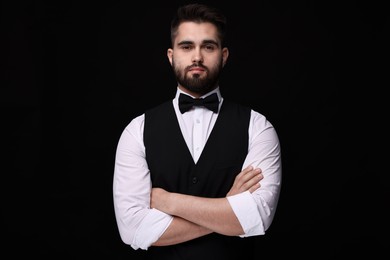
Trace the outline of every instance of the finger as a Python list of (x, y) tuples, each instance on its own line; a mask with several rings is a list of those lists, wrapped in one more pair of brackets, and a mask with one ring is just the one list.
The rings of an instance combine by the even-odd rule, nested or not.
[(242, 187), (246, 190), (252, 189), (250, 188), (260, 182), (260, 180), (264, 179), (263, 178), (263, 175), (260, 173), (254, 176), (243, 184)]
[(253, 170), (253, 166), (248, 166), (242, 170), (236, 177), (236, 179), (241, 177), (245, 175), (251, 171)]
[(260, 183), (258, 181), (256, 184), (252, 186), (249, 190), (250, 193), (252, 193), (257, 190), (257, 189), (261, 187)]
[(253, 167), (252, 166), (248, 166), (245, 168), (235, 177), (234, 186), (238, 186), (239, 187), (244, 183), (245, 179), (242, 179), (244, 178), (242, 177), (246, 175), (253, 170)]
[(237, 178), (237, 182), (238, 186), (246, 185), (244, 184), (246, 183), (260, 174), (261, 174), (261, 169), (257, 168), (249, 171), (245, 171), (245, 173), (243, 175), (235, 177)]

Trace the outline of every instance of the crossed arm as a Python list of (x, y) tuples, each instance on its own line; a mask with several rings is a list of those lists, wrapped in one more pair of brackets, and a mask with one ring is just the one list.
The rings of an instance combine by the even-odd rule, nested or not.
[[(228, 198), (206, 198), (168, 192), (160, 188), (153, 188), (151, 195), (151, 207), (157, 209), (173, 216), (173, 220), (161, 237), (152, 246), (163, 246), (176, 244), (197, 238), (214, 232), (231, 236), (237, 236), (243, 234), (244, 232), (227, 199)], [(260, 169), (249, 166), (236, 176), (234, 183), (226, 196), (231, 196), (246, 191), (253, 192), (260, 187), (260, 180), (264, 178)]]

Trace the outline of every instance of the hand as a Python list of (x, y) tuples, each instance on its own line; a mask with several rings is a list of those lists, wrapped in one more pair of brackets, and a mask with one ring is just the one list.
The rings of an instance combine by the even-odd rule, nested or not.
[(236, 176), (235, 180), (231, 188), (226, 196), (231, 196), (249, 190), (251, 193), (260, 188), (260, 180), (264, 178), (261, 172), (261, 169), (257, 168), (255, 170), (252, 166), (248, 166)]
[(169, 192), (161, 188), (152, 188), (151, 193), (150, 206), (151, 208), (155, 208), (161, 210), (163, 210), (167, 205), (167, 195), (169, 195)]

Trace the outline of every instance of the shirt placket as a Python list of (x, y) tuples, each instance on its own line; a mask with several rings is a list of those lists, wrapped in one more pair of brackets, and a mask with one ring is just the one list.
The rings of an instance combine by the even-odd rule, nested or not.
[(194, 112), (193, 136), (193, 151), (194, 161), (197, 162), (202, 152), (204, 144), (202, 133), (203, 133), (202, 128), (203, 130), (203, 108), (196, 108)]

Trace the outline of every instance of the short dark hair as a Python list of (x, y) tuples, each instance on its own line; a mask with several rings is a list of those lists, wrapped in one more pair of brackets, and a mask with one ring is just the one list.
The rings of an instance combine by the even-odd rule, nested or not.
[(214, 7), (209, 6), (204, 4), (192, 3), (194, 4), (189, 4), (179, 7), (171, 22), (171, 42), (173, 46), (174, 40), (177, 35), (178, 28), (181, 23), (189, 21), (199, 23), (204, 22), (208, 22), (213, 24), (217, 27), (218, 33), (219, 38), (221, 42), (222, 48), (225, 44), (227, 29), (227, 20), (225, 16), (221, 11)]

